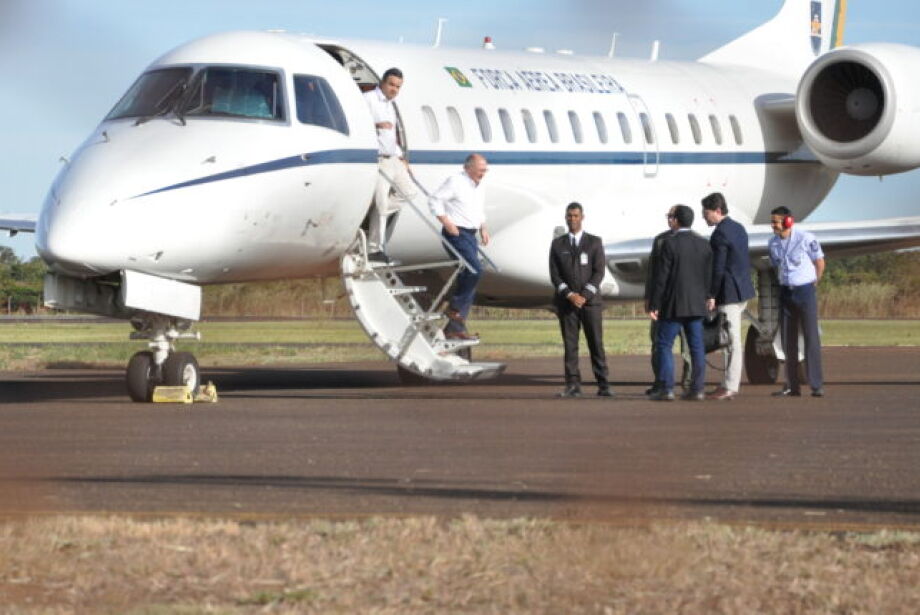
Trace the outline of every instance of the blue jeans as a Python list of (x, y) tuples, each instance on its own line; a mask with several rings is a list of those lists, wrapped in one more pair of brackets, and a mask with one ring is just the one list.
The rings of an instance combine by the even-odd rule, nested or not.
[(790, 389), (799, 390), (799, 351), (798, 340), (800, 326), (803, 331), (807, 377), (811, 388), (815, 390), (823, 387), (823, 379), (820, 335), (818, 325), (818, 308), (815, 283), (791, 287), (782, 286), (780, 295), (781, 315), (781, 338), (785, 355), (786, 383)]
[(705, 352), (703, 342), (703, 321), (702, 317), (661, 319), (658, 326), (656, 345), (660, 378), (664, 385), (664, 389), (669, 392), (673, 391), (674, 382), (673, 342), (682, 329), (685, 333), (690, 351), (691, 363), (691, 376), (690, 393), (702, 393), (705, 386)]
[[(458, 311), (465, 320), (474, 301), (477, 286), (482, 274), (482, 266), (478, 257), (476, 229), (471, 229), (459, 227), (460, 234), (456, 236), (450, 235), (442, 228), (442, 235), (453, 248), (474, 268), (473, 272), (464, 267), (457, 277), (454, 293), (450, 300), (450, 307)], [(447, 325), (452, 326), (453, 320)]]

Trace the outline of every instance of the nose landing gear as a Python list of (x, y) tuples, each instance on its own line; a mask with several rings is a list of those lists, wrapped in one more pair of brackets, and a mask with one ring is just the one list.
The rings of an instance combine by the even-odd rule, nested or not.
[(152, 402), (154, 388), (159, 385), (184, 386), (194, 397), (201, 385), (200, 369), (194, 355), (188, 352), (176, 352), (174, 342), (178, 339), (198, 339), (198, 334), (188, 331), (192, 322), (152, 314), (146, 314), (132, 319), (132, 325), (136, 329), (131, 335), (131, 339), (147, 339), (150, 350), (138, 352), (129, 361), (126, 373), (126, 383), (129, 396), (135, 402)]

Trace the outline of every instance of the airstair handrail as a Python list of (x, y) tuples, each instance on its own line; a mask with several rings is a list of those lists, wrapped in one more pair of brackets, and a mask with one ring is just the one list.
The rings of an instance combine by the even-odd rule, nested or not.
[[(449, 242), (446, 241), (442, 235), (440, 230), (429, 218), (394, 182), (383, 170), (377, 169), (381, 176), (388, 181), (399, 197), (410, 205), (415, 212), (422, 220), (439, 238), (443, 246), (460, 261), (463, 266), (472, 271), (474, 270), (470, 265)], [(499, 268), (495, 264), (481, 248), (477, 243), (477, 253), (493, 271), (499, 272)], [(414, 175), (410, 170), (408, 174), (419, 189), (425, 196), (430, 198), (430, 194)]]

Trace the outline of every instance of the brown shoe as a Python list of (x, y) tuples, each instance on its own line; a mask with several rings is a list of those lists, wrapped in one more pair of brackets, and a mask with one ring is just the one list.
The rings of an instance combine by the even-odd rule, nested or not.
[(465, 323), (465, 319), (462, 316), (459, 311), (453, 308), (448, 308), (444, 313), (446, 317), (450, 320), (463, 324)]
[(738, 395), (737, 393), (720, 387), (712, 393), (707, 395), (705, 399), (712, 400), (731, 400)]

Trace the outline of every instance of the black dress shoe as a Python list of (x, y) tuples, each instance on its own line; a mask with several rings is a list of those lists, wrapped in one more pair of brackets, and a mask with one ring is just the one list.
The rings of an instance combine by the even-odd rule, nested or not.
[(801, 393), (799, 389), (783, 388), (782, 390), (772, 393), (771, 396), (776, 397), (800, 397)]
[(812, 389), (811, 396), (814, 397), (824, 397), (825, 394), (823, 388), (818, 388), (813, 390)]
[(569, 385), (561, 392), (557, 396), (561, 398), (574, 398), (581, 397), (582, 393), (579, 385)]
[(605, 397), (609, 398), (616, 397), (612, 390), (608, 387), (602, 387), (598, 389), (597, 394), (598, 397)]
[(681, 398), (684, 401), (705, 401), (705, 393), (701, 392), (688, 391), (688, 392), (682, 395)]
[(673, 392), (664, 390), (658, 390), (648, 395), (648, 399), (652, 401), (674, 401), (675, 397)]

